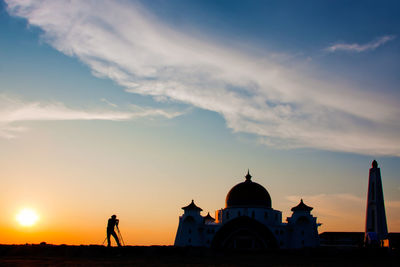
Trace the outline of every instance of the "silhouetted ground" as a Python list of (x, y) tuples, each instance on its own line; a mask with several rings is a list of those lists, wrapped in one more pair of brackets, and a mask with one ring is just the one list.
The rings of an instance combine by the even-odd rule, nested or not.
[(325, 248), (297, 250), (242, 251), (216, 250), (201, 248), (181, 248), (169, 246), (155, 246), (145, 247), (129, 246), (121, 248), (108, 248), (96, 245), (84, 246), (50, 245), (0, 245), (0, 267), (36, 267), (57, 266), (61, 267), (72, 266), (86, 267), (93, 266), (97, 267), (104, 266), (219, 266), (232, 266), (341, 266), (400, 266), (400, 251), (383, 249), (337, 248)]

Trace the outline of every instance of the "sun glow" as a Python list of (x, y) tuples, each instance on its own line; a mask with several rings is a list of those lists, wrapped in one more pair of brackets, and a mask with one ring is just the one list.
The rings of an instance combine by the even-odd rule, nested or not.
[(31, 209), (26, 208), (22, 210), (17, 214), (16, 219), (19, 223), (21, 226), (25, 226), (27, 227), (32, 226), (38, 221), (39, 217), (35, 211)]

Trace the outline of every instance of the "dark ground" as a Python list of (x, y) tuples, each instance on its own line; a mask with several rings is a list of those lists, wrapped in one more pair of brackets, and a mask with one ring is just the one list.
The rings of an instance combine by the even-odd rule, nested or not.
[(0, 245), (0, 267), (40, 267), (54, 266), (61, 267), (73, 266), (86, 267), (93, 266), (97, 267), (104, 266), (219, 266), (232, 266), (341, 266), (400, 266), (400, 251), (384, 249), (334, 248), (321, 247), (316, 249), (252, 251), (215, 250), (203, 248), (183, 248), (168, 246), (135, 247), (131, 246), (120, 248), (108, 248), (96, 245), (84, 246), (50, 245)]

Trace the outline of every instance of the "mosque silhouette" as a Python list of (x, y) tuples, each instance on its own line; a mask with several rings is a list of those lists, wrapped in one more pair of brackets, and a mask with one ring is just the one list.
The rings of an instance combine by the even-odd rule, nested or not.
[(179, 219), (179, 224), (175, 241), (175, 246), (198, 246), (220, 248), (256, 249), (269, 248), (290, 248), (315, 247), (319, 245), (317, 218), (311, 214), (312, 207), (307, 206), (301, 199), (299, 204), (291, 209), (292, 215), (288, 218), (286, 223), (282, 223), (282, 212), (272, 208), (272, 203), (271, 198), (267, 190), (261, 185), (253, 181), (249, 171), (245, 177), (245, 181), (234, 186), (227, 194), (225, 208), (215, 211), (215, 219), (208, 214), (204, 217), (199, 213), (203, 210), (195, 204), (193, 200), (188, 206), (183, 207), (184, 213)]
[(398, 246), (399, 233), (388, 233), (387, 226), (380, 169), (375, 159), (369, 171), (365, 232), (325, 232), (319, 235), (317, 219), (311, 213), (313, 208), (305, 204), (301, 198), (297, 206), (291, 208), (292, 214), (287, 218), (286, 222), (282, 222), (282, 212), (272, 208), (271, 198), (265, 187), (253, 181), (249, 171), (245, 177), (245, 181), (234, 186), (226, 195), (225, 208), (215, 211), (215, 219), (209, 213), (205, 216), (201, 216), (202, 209), (195, 204), (193, 199), (189, 205), (181, 208), (185, 211), (179, 218), (179, 223), (174, 244), (176, 246), (186, 246), (220, 248), (237, 249), (267, 249), (272, 248), (293, 249), (317, 247), (321, 244), (325, 246), (387, 246)]

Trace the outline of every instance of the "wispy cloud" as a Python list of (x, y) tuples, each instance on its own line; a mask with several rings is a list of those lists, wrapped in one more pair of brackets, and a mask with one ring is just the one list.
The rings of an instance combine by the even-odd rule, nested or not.
[(15, 137), (17, 133), (25, 131), (26, 129), (21, 123), (29, 121), (51, 121), (74, 120), (109, 120), (113, 121), (130, 120), (135, 118), (161, 116), (161, 117), (172, 118), (180, 115), (182, 113), (174, 112), (170, 112), (158, 109), (142, 108), (144, 107), (133, 106), (127, 111), (93, 110), (75, 109), (66, 107), (63, 103), (58, 102), (54, 103), (27, 102), (23, 101), (3, 95), (0, 95), (0, 137), (7, 138), (11, 138)]
[(9, 13), (26, 18), (30, 24), (40, 27), (43, 31), (44, 40), (61, 52), (78, 58), (90, 67), (95, 76), (109, 78), (125, 88), (127, 92), (153, 96), (156, 101), (175, 101), (185, 103), (221, 114), (225, 119), (228, 127), (237, 132), (250, 133), (260, 137), (261, 142), (271, 146), (289, 148), (305, 147), (370, 154), (384, 154), (400, 156), (400, 138), (398, 134), (400, 128), (398, 99), (348, 86), (345, 82), (334, 80), (321, 80), (311, 77), (304, 65), (297, 67), (294, 61), (289, 67), (272, 56), (267, 51), (262, 55), (246, 51), (238, 51), (211, 39), (201, 38), (177, 31), (167, 26), (137, 4), (125, 1), (29, 1), (7, 0)]
[[(320, 231), (339, 231), (343, 230), (348, 231), (362, 231), (365, 219), (365, 206), (364, 202), (360, 197), (349, 194), (318, 194), (316, 195), (311, 195), (301, 196), (306, 204), (314, 208), (312, 214), (318, 218), (318, 220), (322, 225)], [(300, 196), (287, 196), (286, 199), (290, 201), (295, 205), (299, 202)]]
[[(363, 231), (365, 222), (366, 196), (365, 198), (351, 194), (345, 193), (339, 194), (323, 194), (299, 196), (287, 196), (286, 198), (293, 206), (299, 203), (301, 197), (307, 205), (314, 207), (313, 214), (318, 217), (319, 222), (323, 223), (321, 231)], [(400, 215), (400, 201), (391, 200), (385, 202), (387, 216), (393, 224), (389, 225), (390, 229), (399, 229)]]
[[(357, 206), (361, 206), (365, 204), (365, 200), (357, 196), (350, 194), (319, 194), (315, 195), (297, 196), (295, 195), (291, 196), (287, 196), (286, 199), (294, 203), (299, 202), (301, 197), (308, 205), (316, 207), (316, 212), (321, 216), (329, 216), (334, 217), (341, 216), (347, 216), (343, 212), (342, 208), (344, 203), (348, 203), (348, 205), (352, 206), (356, 205)], [(364, 210), (360, 209), (357, 216), (363, 214)], [(349, 211), (350, 214), (352, 211)]]
[(115, 108), (119, 106), (117, 105), (116, 104), (111, 102), (108, 100), (104, 98), (101, 98), (100, 101), (106, 103), (106, 104)]
[(355, 43), (351, 44), (345, 43), (338, 43), (330, 46), (325, 49), (326, 51), (331, 52), (343, 51), (352, 52), (358, 52), (358, 53), (367, 51), (374, 50), (379, 47), (390, 41), (395, 39), (397, 37), (394, 35), (385, 35), (387, 36), (383, 36), (365, 44), (359, 44)]

